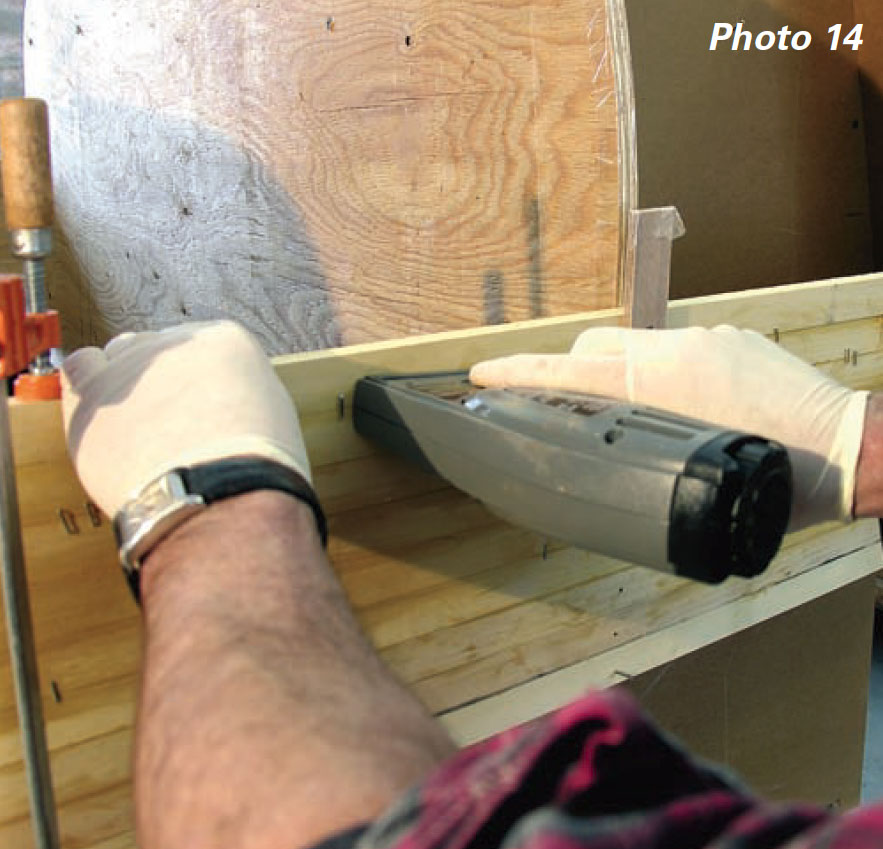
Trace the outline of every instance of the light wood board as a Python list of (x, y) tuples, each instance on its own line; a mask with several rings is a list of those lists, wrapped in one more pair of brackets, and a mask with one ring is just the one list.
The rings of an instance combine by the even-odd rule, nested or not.
[[(580, 327), (619, 320), (618, 311), (491, 328), (277, 359), (276, 368), (299, 404), (318, 489), (330, 515), (332, 560), (363, 625), (389, 663), (464, 742), (548, 710), (589, 686), (614, 683), (652, 669), (849, 584), (881, 568), (875, 523), (820, 527), (789, 538), (776, 564), (761, 578), (709, 588), (550, 543), (537, 536), (494, 519), (480, 505), (379, 452), (353, 434), (348, 414), (338, 419), (338, 395), (346, 397), (356, 377), (372, 371), (449, 367), (513, 349), (564, 350)], [(62, 829), (68, 846), (124, 845), (130, 824), (128, 789), (132, 715), (139, 651), (138, 615), (120, 578), (109, 526), (92, 527), (85, 508), (85, 497), (66, 458), (57, 406), (47, 405), (12, 407), (20, 495), (47, 719)], [(780, 342), (853, 386), (883, 386), (883, 277), (868, 277), (672, 304), (669, 324), (735, 322), (770, 333), (778, 329)], [(5, 651), (0, 658), (0, 845), (27, 846), (26, 798)], [(72, 511), (80, 533), (68, 536), (57, 514), (59, 507)], [(843, 348), (855, 348), (857, 365), (844, 363)]]
[(634, 186), (627, 117), (629, 61), (622, 59), (621, 0), (507, 0), (479, 3), (408, 0), (385, 4), (223, 0), (175, 0), (121, 5), (113, 0), (32, 0), (25, 14), (26, 91), (49, 101), (60, 246), (51, 270), (52, 302), (61, 312), (65, 342), (73, 348), (123, 330), (158, 329), (185, 319), (236, 318), (250, 328), (271, 354), (600, 308), (617, 304), (624, 229)]

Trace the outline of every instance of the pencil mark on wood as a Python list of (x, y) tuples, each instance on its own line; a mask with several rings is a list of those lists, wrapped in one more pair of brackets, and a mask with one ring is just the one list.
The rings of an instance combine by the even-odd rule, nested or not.
[(483, 323), (488, 325), (505, 324), (504, 287), (503, 273), (498, 270), (494, 270), (486, 273), (483, 280), (484, 305), (483, 318)]
[(542, 240), (542, 232), (540, 216), (540, 206), (538, 198), (534, 197), (527, 203), (526, 214), (527, 234), (529, 261), (529, 306), (531, 319), (544, 316), (543, 297)]

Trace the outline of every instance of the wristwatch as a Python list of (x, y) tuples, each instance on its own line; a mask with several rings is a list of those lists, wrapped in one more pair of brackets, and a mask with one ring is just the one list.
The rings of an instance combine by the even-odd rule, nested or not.
[(322, 544), (327, 546), (327, 526), (325, 517), (314, 491), (306, 479), (296, 471), (277, 462), (255, 457), (237, 457), (171, 470), (161, 475), (143, 487), (139, 494), (125, 504), (114, 517), (113, 524), (123, 570), (135, 599), (140, 602), (140, 574), (142, 561), (161, 540), (192, 516), (204, 510), (213, 502), (260, 489), (269, 489), (285, 492), (308, 504), (313, 510)]

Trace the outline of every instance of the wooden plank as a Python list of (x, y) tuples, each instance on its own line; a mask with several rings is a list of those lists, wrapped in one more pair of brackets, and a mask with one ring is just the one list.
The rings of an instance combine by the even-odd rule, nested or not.
[[(131, 673), (126, 676), (114, 676), (107, 671), (96, 684), (79, 687), (56, 670), (47, 669), (47, 663), (42, 665), (43, 681), (56, 681), (61, 702), (56, 702), (50, 689), (46, 694), (46, 714), (50, 727), (50, 744), (54, 750), (69, 749), (95, 737), (95, 729), (102, 729), (103, 733), (114, 732), (130, 728), (133, 719), (132, 712), (137, 686), (137, 675), (131, 655), (128, 664)], [(0, 768), (6, 768), (18, 761), (21, 755), (17, 735), (10, 731), (17, 726), (12, 705), (7, 705), (4, 709), (0, 722), (3, 732), (0, 736)], [(87, 657), (96, 655), (96, 648), (87, 644), (84, 648)], [(5, 680), (1, 691), (6, 692), (9, 685)]]
[(743, 292), (737, 292), (683, 299), (672, 303), (669, 310), (668, 327), (675, 328), (695, 325), (710, 326), (726, 323), (764, 333), (814, 328), (839, 322), (845, 322), (879, 315), (880, 284), (883, 279), (878, 272), (864, 275), (842, 277)]
[[(382, 652), (384, 658), (409, 681), (417, 680), (416, 690), (434, 711), (454, 710), (472, 699), (493, 696), (581, 662), (583, 658), (600, 658), (621, 646), (651, 634), (654, 641), (664, 640), (663, 630), (684, 621), (703, 622), (704, 613), (713, 612), (716, 629), (695, 631), (696, 648), (807, 600), (792, 598), (790, 586), (775, 594), (771, 588), (792, 581), (804, 567), (816, 568), (840, 556), (843, 546), (867, 552), (862, 572), (857, 566), (848, 574), (851, 581), (881, 568), (877, 523), (872, 523), (867, 542), (861, 543), (861, 530), (852, 527), (849, 541), (831, 534), (821, 537), (818, 551), (813, 544), (784, 551), (761, 579), (751, 582), (732, 581), (719, 588), (706, 588), (662, 576), (657, 578), (625, 570), (560, 593), (539, 597), (499, 614), (437, 630), (420, 641), (421, 654), (416, 652), (416, 640)], [(562, 698), (551, 682), (543, 681), (543, 693), (555, 693), (559, 705), (575, 694)], [(762, 606), (756, 605), (756, 594), (772, 595)], [(520, 721), (512, 717), (497, 728)], [(526, 710), (527, 701), (520, 703), (518, 711)], [(680, 655), (673, 650), (667, 653), (671, 659)], [(581, 687), (597, 683), (589, 679)], [(478, 714), (469, 713), (470, 722)]]
[[(330, 419), (337, 419), (340, 393), (346, 401), (356, 380), (368, 373), (384, 371), (417, 371), (464, 368), (481, 359), (526, 351), (549, 353), (566, 351), (578, 333), (590, 327), (618, 325), (622, 319), (622, 310), (614, 309), (541, 320), (530, 320), (499, 327), (485, 327), (427, 335), (416, 338), (350, 346), (325, 352), (308, 352), (275, 358), (277, 372), (309, 424), (313, 414), (320, 412)], [(669, 304), (667, 326), (672, 329), (695, 325), (706, 326), (727, 323), (764, 333), (810, 330), (832, 324), (878, 317), (883, 274), (866, 275), (675, 301)]]
[(852, 364), (854, 351), (856, 360), (866, 354), (873, 354), (883, 348), (883, 319), (878, 316), (854, 320), (814, 328), (812, 332), (800, 331), (791, 331), (768, 334), (770, 338), (777, 342), (788, 351), (804, 360), (815, 364), (841, 362)]
[[(60, 807), (88, 798), (113, 786), (117, 786), (129, 781), (132, 736), (131, 728), (119, 729), (68, 747), (52, 748), (53, 773), (61, 780), (54, 780), (56, 800)], [(27, 794), (23, 766), (19, 763), (0, 769), (0, 787), (4, 806), (21, 811), (27, 811)]]
[(592, 686), (611, 686), (653, 669), (752, 625), (794, 609), (829, 592), (872, 574), (880, 568), (879, 540), (795, 578), (732, 604), (680, 622), (652, 635), (609, 650), (600, 656), (582, 661), (471, 705), (444, 714), (442, 718), (448, 729), (459, 742), (465, 744), (492, 734), (498, 728), (525, 721), (548, 712)]
[[(788, 537), (773, 572), (751, 582), (731, 581), (720, 587), (702, 587), (662, 574), (654, 574), (650, 582), (645, 569), (570, 548), (553, 549), (542, 560), (542, 540), (534, 536), (532, 550), (526, 546), (515, 561), (490, 559), (485, 569), (413, 591), (390, 593), (381, 603), (359, 608), (363, 619), (377, 645), (400, 658), (400, 671), (410, 680), (418, 680), (461, 666), (462, 657), (487, 641), (483, 635), (511, 635), (504, 649), (516, 654), (541, 635), (545, 641), (557, 633), (603, 641), (609, 638), (588, 628), (584, 635), (578, 630), (580, 622), (626, 619), (632, 610), (643, 610), (651, 603), (660, 610), (648, 627), (662, 628), (666, 619), (676, 619), (685, 600), (693, 616), (707, 606), (720, 606), (734, 598), (752, 594), (755, 588), (786, 578), (826, 561), (849, 545), (870, 544), (877, 536), (877, 528), (872, 523), (847, 529), (828, 527)], [(628, 641), (631, 627), (647, 627), (647, 623), (636, 620), (620, 627), (620, 642)], [(543, 599), (543, 607), (524, 609), (523, 599)], [(411, 641), (419, 641), (423, 651), (415, 651)], [(461, 546), (468, 550), (473, 543), (467, 537)], [(429, 641), (438, 643), (431, 651), (425, 650)], [(337, 557), (345, 569), (346, 555)], [(585, 655), (601, 653), (597, 647)]]
[[(132, 822), (132, 811), (131, 786), (126, 782), (110, 786), (101, 792), (60, 805), (58, 810), (62, 849), (136, 849)], [(33, 844), (30, 824), (26, 814), (13, 820), (0, 823), (0, 845), (17, 849), (29, 849)], [(83, 768), (89, 768), (88, 762), (83, 764)]]
[(112, 0), (32, 0), (26, 11), (25, 65), (28, 93), (50, 102), (58, 218), (63, 236), (53, 263), (53, 295), (69, 345), (103, 341), (113, 332), (162, 328), (188, 318), (237, 317), (274, 353), (601, 308), (617, 304), (625, 220), (634, 201), (630, 127), (615, 76), (630, 73), (609, 14), (621, 14), (621, 0), (506, 0), (490, 3), (341, 0), (333, 9), (319, 3), (171, 0), (122, 8)]

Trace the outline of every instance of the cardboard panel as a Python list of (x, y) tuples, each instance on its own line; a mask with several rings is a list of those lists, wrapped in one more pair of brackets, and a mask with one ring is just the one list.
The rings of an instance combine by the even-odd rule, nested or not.
[[(856, 66), (857, 56), (870, 56), (871, 50), (831, 52), (827, 28), (840, 22), (847, 33), (853, 22), (852, 0), (627, 0), (637, 104), (639, 206), (676, 205), (680, 211), (688, 233), (674, 245), (671, 292), (677, 298), (871, 271), (871, 238), (863, 121)], [(709, 51), (714, 22), (741, 22), (751, 33), (788, 27), (812, 32), (814, 42), (806, 51), (732, 51), (728, 45)]]
[(730, 767), (760, 795), (779, 800), (802, 800), (844, 809), (858, 803), (860, 794), (874, 600), (873, 576), (846, 587), (636, 678), (626, 685), (663, 727), (678, 737), (699, 755)]

